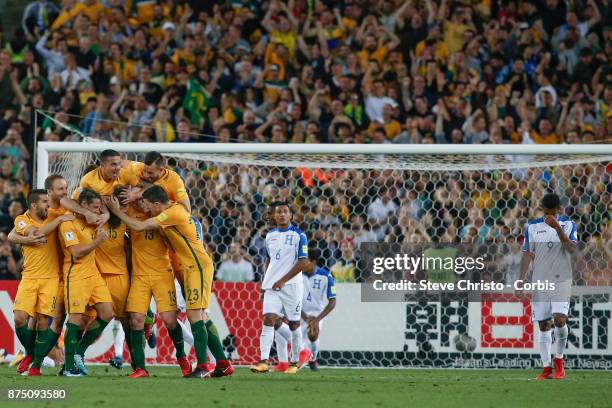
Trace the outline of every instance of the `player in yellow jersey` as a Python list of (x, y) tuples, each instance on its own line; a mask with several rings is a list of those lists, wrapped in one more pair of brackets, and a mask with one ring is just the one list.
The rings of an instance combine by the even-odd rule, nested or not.
[[(40, 369), (44, 358), (49, 350), (48, 342), (56, 340), (49, 337), (48, 318), (54, 315), (57, 299), (58, 277), (59, 264), (57, 242), (54, 232), (61, 222), (74, 219), (73, 215), (64, 215), (51, 221), (47, 221), (49, 200), (46, 190), (36, 189), (31, 191), (28, 197), (28, 210), (15, 219), (15, 234), (32, 239), (38, 237), (46, 237), (39, 245), (30, 245), (22, 247), (24, 259), (22, 274), (22, 279), (19, 285), (14, 305), (15, 331), (27, 354), (19, 368), (23, 373), (33, 359), (28, 375), (33, 376), (41, 376)], [(36, 332), (28, 328), (28, 320), (30, 316), (36, 323)]]
[[(122, 196), (123, 201), (134, 202), (142, 197), (142, 192), (146, 189), (145, 185), (155, 184), (162, 187), (166, 192), (170, 200), (181, 204), (189, 212), (191, 212), (190, 199), (182, 179), (176, 172), (166, 167), (166, 160), (159, 152), (153, 151), (146, 154), (143, 162), (128, 162), (127, 167), (131, 173), (138, 177), (143, 185), (136, 188), (128, 188)], [(183, 275), (178, 266), (178, 259), (172, 250), (170, 256), (171, 264), (175, 274), (180, 283), (183, 281), (182, 276)]]
[[(143, 162), (129, 162), (127, 169), (142, 181), (160, 186), (165, 190), (170, 200), (178, 203), (184, 206), (188, 212), (191, 212), (190, 200), (183, 181), (179, 175), (174, 171), (166, 167), (166, 162), (163, 156), (159, 152), (153, 151), (146, 154)], [(123, 196), (127, 201), (132, 202), (142, 197), (143, 188), (129, 189)]]
[(66, 197), (62, 199), (61, 205), (67, 209), (81, 215), (91, 224), (102, 225), (108, 220), (101, 215), (94, 213), (80, 206), (75, 201), (83, 189), (88, 189), (93, 191), (102, 196), (111, 196), (116, 186), (125, 185), (137, 186), (139, 181), (138, 177), (124, 167), (124, 163), (121, 158), (120, 154), (114, 150), (107, 149), (100, 153), (100, 165), (83, 176), (77, 189), (72, 193), (72, 199)]
[[(60, 204), (61, 199), (67, 196), (67, 182), (61, 175), (53, 174), (47, 177), (44, 185), (49, 197), (46, 222), (50, 222), (68, 212)], [(65, 318), (63, 275), (62, 270), (63, 258), (63, 254), (58, 244), (58, 256), (60, 263), (58, 270), (59, 282), (56, 296), (55, 315), (51, 324), (49, 334), (49, 352), (53, 349), (63, 329)], [(49, 240), (58, 241), (57, 233), (56, 229), (52, 231), (47, 236), (36, 234), (29, 236), (18, 235), (14, 228), (9, 235), (9, 240), (13, 243), (25, 246), (36, 246)], [(32, 318), (30, 321), (30, 329), (34, 329), (36, 323)], [(20, 369), (24, 370), (28, 368), (20, 365)]]
[[(127, 254), (126, 226), (120, 219), (113, 215), (111, 215), (107, 223), (102, 226), (102, 228), (108, 236), (108, 240), (104, 241), (96, 248), (95, 253), (96, 265), (102, 277), (105, 281), (111, 295), (115, 317), (121, 324), (124, 333), (129, 337), (130, 331), (128, 319), (125, 309), (130, 285), (130, 278), (128, 273)], [(118, 368), (122, 367), (122, 356), (118, 355), (113, 361), (117, 364)], [(128, 348), (131, 355), (130, 339), (128, 338)], [(123, 344), (123, 340), (121, 340), (121, 349)]]
[[(170, 263), (167, 247), (159, 230), (136, 231), (129, 229), (128, 233), (130, 237), (132, 269), (131, 283), (126, 310), (130, 314), (131, 342), (134, 371), (129, 378), (136, 378), (149, 377), (146, 371), (143, 344), (145, 316), (152, 297), (156, 300), (157, 310), (168, 331), (176, 350), (177, 361), (184, 376), (191, 374), (191, 365), (185, 353), (182, 331), (177, 321), (178, 311), (174, 281), (174, 276)], [(141, 209), (138, 201), (129, 206), (122, 206), (121, 211), (126, 212), (131, 218), (145, 220), (149, 216)], [(119, 198), (122, 191), (116, 191), (114, 197)]]
[[(60, 242), (64, 253), (64, 262), (63, 266), (65, 294), (65, 305), (68, 316), (68, 321), (64, 340), (65, 344), (65, 376), (79, 376), (86, 375), (81, 355), (89, 344), (93, 343), (114, 316), (111, 296), (104, 280), (97, 269), (95, 258), (95, 248), (108, 239), (106, 232), (100, 226), (96, 229), (88, 224), (84, 218), (78, 216), (75, 220), (61, 223), (59, 229)], [(99, 214), (102, 206), (101, 197), (96, 193), (87, 189), (83, 189), (78, 198), (77, 202), (80, 207), (95, 214)], [(78, 342), (78, 332), (87, 306), (91, 306), (97, 311), (97, 317), (90, 325), (80, 342)]]
[[(140, 220), (130, 217), (120, 211), (120, 203), (114, 196), (106, 201), (108, 208), (125, 222), (132, 231), (146, 231), (163, 229), (164, 234), (177, 255), (180, 268), (184, 274), (184, 280), (187, 314), (194, 338), (194, 345), (198, 362), (196, 369), (190, 376), (197, 377), (216, 377), (227, 376), (233, 374), (233, 368), (226, 357), (216, 328), (208, 316), (207, 311), (210, 299), (214, 269), (212, 260), (204, 248), (202, 227), (199, 221), (194, 217), (181, 205), (170, 201), (166, 192), (161, 186), (154, 185), (143, 192), (142, 199), (142, 208), (152, 217), (145, 220)], [(206, 352), (208, 346), (217, 361), (215, 369), (211, 372), (206, 373)]]

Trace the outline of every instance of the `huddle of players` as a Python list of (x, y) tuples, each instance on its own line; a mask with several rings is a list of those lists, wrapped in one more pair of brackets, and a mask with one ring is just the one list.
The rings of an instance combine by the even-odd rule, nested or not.
[[(334, 309), (336, 302), (336, 292), (332, 275), (328, 270), (320, 267), (321, 259), (318, 249), (309, 249), (306, 235), (291, 223), (292, 219), (291, 209), (287, 202), (279, 201), (271, 204), (266, 215), (270, 229), (266, 235), (265, 243), (269, 261), (262, 284), (263, 310), (263, 325), (260, 337), (260, 361), (251, 366), (251, 371), (257, 373), (265, 373), (270, 370), (268, 361), (272, 344), (275, 340), (279, 363), (274, 367), (274, 371), (295, 374), (307, 362), (312, 370), (316, 370), (320, 328), (324, 318)], [(291, 343), (291, 364), (288, 360), (288, 343)], [(307, 348), (302, 349), (302, 340), (308, 337)], [(286, 316), (288, 323), (283, 322)]]
[[(229, 376), (234, 370), (225, 354), (215, 326), (207, 315), (214, 272), (212, 260), (204, 248), (202, 226), (196, 218), (191, 216), (189, 200), (184, 184), (177, 173), (165, 168), (165, 159), (157, 151), (147, 154), (143, 163), (124, 161), (115, 150), (105, 150), (100, 155), (100, 166), (85, 175), (70, 199), (67, 195), (67, 183), (60, 175), (50, 175), (45, 182), (45, 190), (33, 190), (28, 197), (28, 211), (15, 219), (15, 227), (8, 238), (23, 245), (24, 265), (14, 307), (16, 333), (27, 353), (17, 370), (38, 377), (42, 361), (57, 342), (66, 319), (64, 376), (79, 376), (88, 375), (83, 360), (84, 352), (98, 337), (114, 317), (123, 325), (134, 371), (129, 378), (148, 377), (144, 354), (144, 320), (151, 298), (155, 299), (159, 315), (167, 328), (176, 350), (177, 361), (184, 376), (203, 378)], [(182, 330), (177, 323), (178, 314), (174, 276), (183, 284), (188, 319), (193, 333), (197, 364), (194, 369), (185, 353)], [(207, 347), (216, 359), (215, 369), (208, 372), (206, 361)], [(128, 251), (131, 255), (131, 273), (128, 272)]]
[[(123, 324), (134, 370), (130, 378), (148, 377), (144, 359), (144, 318), (152, 295), (175, 346), (177, 361), (185, 377), (218, 377), (232, 375), (233, 368), (224, 353), (216, 328), (207, 315), (213, 274), (213, 264), (202, 243), (202, 225), (190, 213), (189, 199), (180, 176), (164, 167), (164, 158), (157, 152), (148, 153), (144, 163), (122, 161), (118, 152), (106, 150), (100, 154), (100, 166), (85, 175), (71, 200), (67, 196), (67, 183), (60, 175), (50, 175), (45, 182), (45, 190), (33, 190), (28, 197), (28, 211), (17, 218), (8, 239), (23, 245), (24, 265), (14, 307), (15, 331), (27, 353), (17, 370), (37, 377), (44, 358), (58, 341), (67, 313), (64, 376), (83, 376), (88, 372), (83, 362), (83, 354), (115, 316)], [(263, 326), (260, 338), (261, 361), (251, 366), (252, 372), (269, 372), (268, 358), (275, 336), (279, 357), (278, 371), (294, 373), (307, 362), (316, 369), (317, 341), (322, 320), (335, 307), (335, 287), (330, 272), (318, 267), (319, 255), (315, 249), (309, 252), (306, 236), (293, 225), (290, 206), (285, 202), (274, 202), (266, 216), (273, 225), (265, 238), (269, 261), (262, 285), (263, 303)], [(567, 320), (571, 284), (572, 256), (576, 250), (576, 223), (559, 215), (560, 199), (554, 194), (546, 194), (542, 200), (543, 217), (530, 222), (526, 231), (520, 275), (525, 280), (532, 264), (532, 280), (554, 277), (560, 289), (552, 293), (535, 293), (532, 303), (533, 317), (540, 327), (539, 347), (544, 369), (538, 379), (564, 378), (563, 356), (568, 336)], [(184, 284), (188, 319), (193, 333), (197, 360), (195, 371), (185, 355), (182, 333), (178, 323), (174, 275)], [(205, 369), (207, 346), (217, 361), (215, 369), (209, 372)], [(550, 362), (553, 320), (555, 339), (554, 375)], [(128, 243), (131, 250), (131, 277), (125, 250)], [(290, 341), (292, 348), (291, 365), (287, 360), (287, 345)], [(310, 340), (309, 349), (302, 350), (302, 336)]]

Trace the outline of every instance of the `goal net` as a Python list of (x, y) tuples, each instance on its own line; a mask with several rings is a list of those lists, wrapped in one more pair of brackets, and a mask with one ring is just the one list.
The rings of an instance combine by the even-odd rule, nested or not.
[[(564, 213), (575, 222), (582, 255), (576, 265), (568, 323), (570, 330), (567, 354), (569, 368), (612, 368), (612, 341), (609, 335), (611, 313), (612, 251), (611, 203), (612, 149), (564, 146), (472, 147), (390, 146), (308, 146), (237, 145), (104, 143), (88, 139), (81, 143), (39, 143), (38, 181), (55, 172), (65, 176), (73, 190), (88, 167), (97, 164), (97, 153), (108, 147), (120, 151), (127, 160), (142, 160), (146, 151), (159, 150), (167, 159), (167, 165), (183, 177), (190, 196), (194, 215), (201, 219), (209, 252), (213, 255), (217, 270), (232, 271), (216, 277), (211, 312), (230, 355), (239, 363), (258, 361), (262, 306), (259, 300), (259, 285), (264, 269), (265, 206), (280, 196), (291, 201), (295, 223), (307, 234), (311, 246), (320, 249), (323, 265), (333, 273), (337, 288), (337, 307), (322, 323), (319, 364), (330, 366), (435, 367), (534, 367), (540, 365), (537, 350), (538, 327), (532, 323), (530, 300), (515, 298), (511, 289), (475, 300), (464, 297), (430, 297), (369, 301), (363, 297), (362, 286), (373, 278), (361, 250), (366, 242), (405, 245), (430, 242), (461, 243), (484, 247), (490, 257), (485, 270), (469, 278), (475, 281), (509, 282), (517, 278), (520, 247), (528, 220), (537, 217), (540, 198), (549, 191), (559, 194)], [(174, 363), (172, 344), (160, 323), (158, 346), (146, 350), (150, 363)], [(90, 350), (89, 358), (102, 362), (113, 354), (110, 332)]]

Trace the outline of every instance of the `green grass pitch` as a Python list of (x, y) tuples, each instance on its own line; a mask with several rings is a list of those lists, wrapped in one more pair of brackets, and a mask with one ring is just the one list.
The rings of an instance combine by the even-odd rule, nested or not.
[[(262, 407), (268, 408), (308, 406), (319, 408), (331, 406), (366, 407), (493, 407), (553, 407), (557, 406), (591, 408), (612, 406), (612, 372), (568, 371), (566, 381), (532, 381), (538, 372), (534, 370), (464, 370), (322, 369), (315, 373), (304, 370), (295, 375), (271, 373), (255, 375), (245, 368), (239, 368), (232, 378), (202, 380), (181, 378), (178, 367), (150, 367), (151, 378), (132, 380), (125, 377), (129, 371), (97, 366), (90, 367), (90, 376), (85, 378), (68, 378), (51, 375), (54, 370), (45, 369), (47, 375), (37, 378), (18, 376), (13, 368), (2, 366), (0, 370), (0, 407), (110, 407), (114, 408), (187, 407)], [(66, 389), (67, 400), (8, 402), (7, 389)]]

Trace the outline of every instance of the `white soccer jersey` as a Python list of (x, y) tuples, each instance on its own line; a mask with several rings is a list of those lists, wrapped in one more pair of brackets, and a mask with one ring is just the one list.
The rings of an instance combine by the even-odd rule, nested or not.
[[(563, 246), (557, 233), (554, 229), (544, 222), (544, 218), (542, 217), (529, 222), (524, 235), (524, 242), (522, 250), (534, 254), (531, 282), (547, 280), (551, 282), (566, 282), (572, 280), (572, 269), (571, 254), (567, 252)], [(577, 242), (576, 224), (566, 217), (558, 216), (557, 220), (564, 232), (572, 242)]]
[(315, 272), (309, 277), (305, 274), (303, 274), (304, 287), (304, 296), (302, 304), (302, 309), (304, 313), (310, 316), (318, 316), (327, 304), (330, 299), (336, 298), (336, 291), (334, 279), (328, 270), (321, 268), (316, 268)]
[[(306, 236), (300, 229), (291, 224), (288, 228), (282, 230), (275, 228), (268, 232), (266, 236), (266, 247), (270, 261), (263, 280), (262, 289), (271, 289), (273, 284), (286, 275), (299, 258), (307, 258), (308, 254), (308, 244)], [(288, 281), (287, 284), (298, 283), (302, 282), (301, 272)]]

